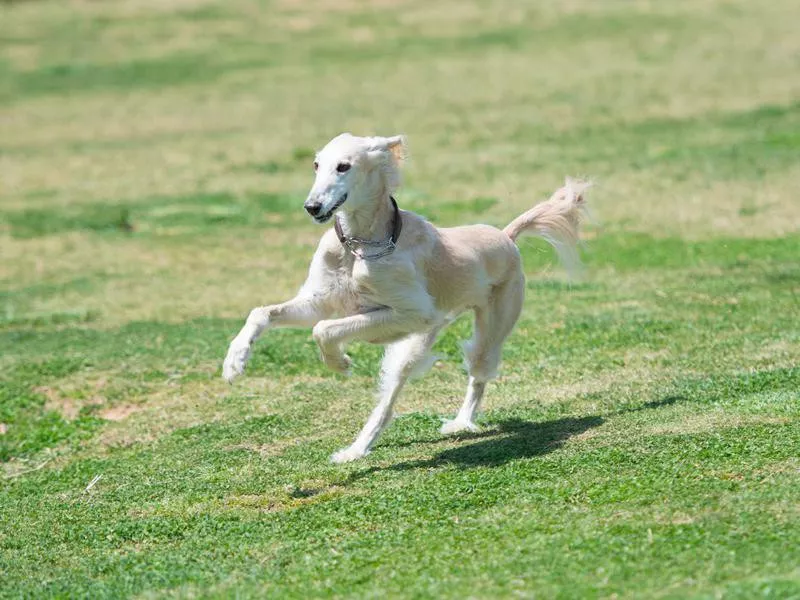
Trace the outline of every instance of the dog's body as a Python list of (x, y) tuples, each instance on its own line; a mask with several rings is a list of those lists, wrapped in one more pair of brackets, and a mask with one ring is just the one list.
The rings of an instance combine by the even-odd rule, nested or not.
[[(469, 380), (466, 398), (455, 419), (444, 424), (443, 434), (476, 429), (474, 421), (487, 381), (495, 377), (501, 356), (501, 346), (518, 319), (523, 302), (525, 281), (515, 240), (523, 231), (532, 231), (548, 239), (565, 259), (573, 260), (585, 184), (569, 181), (548, 200), (525, 212), (502, 231), (487, 224), (438, 229), (417, 214), (397, 210), (391, 195), (399, 183), (399, 167), (404, 151), (404, 138), (359, 138), (345, 133), (332, 140), (316, 157), (317, 178), (305, 206), (314, 219), (322, 223), (336, 215), (339, 224), (323, 236), (311, 262), (308, 278), (295, 298), (282, 304), (255, 308), (230, 346), (223, 368), (223, 375), (229, 382), (243, 372), (253, 342), (267, 327), (310, 326), (326, 366), (346, 374), (351, 363), (342, 348), (348, 341), (359, 340), (386, 345), (378, 403), (353, 445), (333, 455), (335, 463), (364, 457), (390, 419), (393, 405), (407, 379), (431, 365), (430, 350), (440, 330), (460, 313), (471, 308), (475, 314), (475, 333), (465, 349)], [(401, 226), (398, 240), (389, 239), (399, 218)]]

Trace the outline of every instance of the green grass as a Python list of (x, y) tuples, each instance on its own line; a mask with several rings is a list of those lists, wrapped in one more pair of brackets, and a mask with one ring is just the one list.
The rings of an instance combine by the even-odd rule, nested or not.
[(119, 233), (176, 231), (195, 234), (223, 226), (247, 225), (260, 227), (281, 226), (289, 222), (295, 223), (303, 216), (296, 210), (301, 203), (295, 198), (271, 194), (259, 194), (244, 198), (236, 198), (229, 194), (217, 193), (146, 199), (129, 204), (109, 202), (65, 207), (55, 212), (52, 208), (30, 209), (8, 212), (4, 216), (13, 237), (33, 237), (73, 231), (115, 232)]
[[(79, 3), (42, 0), (0, 4), (0, 282), (0, 597), (257, 597), (800, 598), (800, 325), (800, 204), (796, 197), (800, 150), (800, 87), (796, 3), (698, 2), (395, 2), (371, 8), (359, 3), (132, 2)], [(595, 220), (587, 227), (582, 278), (568, 282), (545, 242), (526, 239), (521, 246), (528, 282), (524, 314), (505, 347), (502, 374), (489, 388), (479, 433), (443, 439), (440, 421), (455, 412), (465, 386), (459, 343), (472, 333), (469, 317), (459, 318), (437, 341), (438, 364), (404, 391), (397, 417), (364, 462), (335, 467), (328, 456), (351, 440), (371, 409), (380, 348), (354, 344), (354, 375), (347, 379), (326, 371), (307, 330), (272, 331), (256, 346), (246, 377), (230, 388), (218, 376), (223, 353), (251, 306), (287, 299), (300, 286), (320, 230), (301, 215), (315, 148), (342, 131), (410, 135), (412, 154), (398, 202), (445, 226), (480, 221), (500, 226), (553, 190), (568, 175), (592, 177)]]

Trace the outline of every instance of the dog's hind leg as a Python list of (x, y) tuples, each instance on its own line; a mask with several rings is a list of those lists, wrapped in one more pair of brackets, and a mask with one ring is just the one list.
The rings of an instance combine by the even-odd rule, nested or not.
[(462, 405), (455, 418), (444, 423), (441, 429), (442, 434), (451, 434), (463, 431), (478, 431), (478, 426), (473, 423), (485, 391), (486, 382), (496, 377), (504, 341), (513, 328), (520, 314), (524, 297), (524, 278), (521, 271), (510, 280), (496, 287), (492, 292), (487, 306), (476, 308), (473, 338), (465, 344), (465, 357), (469, 374), (469, 381), (466, 395)]
[(410, 376), (422, 374), (433, 362), (430, 351), (440, 328), (436, 328), (428, 332), (416, 333), (391, 344), (387, 345), (381, 368), (381, 377), (377, 403), (366, 423), (352, 445), (332, 455), (332, 462), (341, 463), (355, 460), (366, 455), (384, 428), (391, 421), (393, 407), (405, 383)]
[(474, 422), (474, 417), (479, 407), (485, 391), (486, 382), (477, 380), (474, 376), (470, 376), (466, 395), (463, 403), (455, 419), (444, 422), (440, 430), (442, 434), (452, 434), (464, 431), (479, 431), (479, 427)]

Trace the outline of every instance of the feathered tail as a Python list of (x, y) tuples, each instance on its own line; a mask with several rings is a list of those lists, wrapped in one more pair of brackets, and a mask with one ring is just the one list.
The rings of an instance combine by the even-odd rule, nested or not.
[(523, 233), (530, 233), (543, 238), (554, 247), (565, 267), (572, 273), (577, 271), (581, 265), (577, 246), (579, 239), (579, 226), (586, 212), (585, 191), (590, 187), (591, 183), (579, 180), (574, 180), (568, 177), (564, 186), (555, 192), (547, 201), (541, 202), (512, 221), (503, 231), (514, 241)]

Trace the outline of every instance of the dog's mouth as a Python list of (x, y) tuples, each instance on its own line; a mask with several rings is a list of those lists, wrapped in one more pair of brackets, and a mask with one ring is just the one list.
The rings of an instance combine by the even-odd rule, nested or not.
[(323, 215), (317, 216), (313, 219), (318, 223), (324, 223), (330, 220), (336, 210), (347, 200), (348, 195), (346, 192), (328, 212)]

